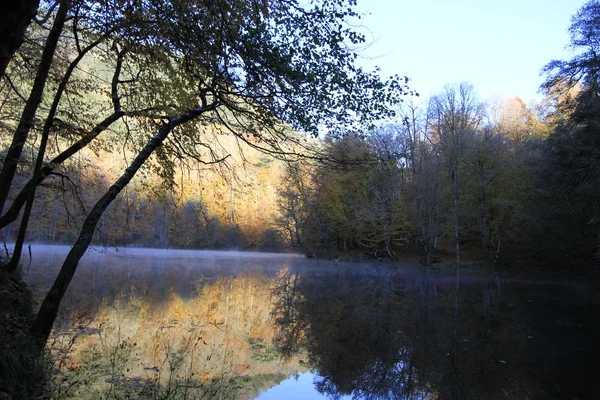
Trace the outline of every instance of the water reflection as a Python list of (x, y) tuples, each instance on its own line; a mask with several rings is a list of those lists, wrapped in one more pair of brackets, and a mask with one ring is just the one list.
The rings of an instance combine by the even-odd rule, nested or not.
[[(322, 399), (325, 397), (315, 389), (314, 382), (315, 379), (319, 379), (318, 376), (310, 372), (305, 372), (307, 373), (296, 374), (277, 385), (260, 394), (257, 400), (279, 400), (283, 399), (290, 400), (305, 400)], [(350, 399), (350, 396), (344, 396), (340, 399)]]
[[(60, 377), (54, 384), (55, 397), (102, 398), (214, 398), (228, 399), (251, 398), (295, 373), (307, 371), (297, 356), (282, 362), (274, 345), (275, 327), (270, 323), (272, 279), (284, 265), (292, 265), (303, 257), (226, 253), (218, 254), (197, 252), (197, 257), (172, 257), (181, 253), (170, 251), (166, 253), (154, 252), (148, 257), (134, 257), (111, 253), (107, 254), (93, 253), (84, 260), (61, 307), (61, 314), (49, 347), (55, 356)], [(65, 254), (61, 250), (35, 255), (27, 277), (28, 281), (42, 292)]]
[[(354, 398), (401, 399), (433, 399), (594, 398), (600, 375), (595, 363), (599, 354), (596, 339), (598, 331), (598, 304), (591, 301), (584, 285), (538, 284), (531, 282), (516, 282), (505, 284), (501, 292), (497, 282), (481, 279), (471, 279), (468, 285), (463, 284), (456, 304), (454, 283), (443, 277), (432, 279), (426, 270), (411, 277), (399, 277), (392, 273), (366, 274), (343, 270), (335, 274), (317, 276), (296, 271), (280, 278), (280, 299), (275, 308), (283, 337), (277, 339), (282, 351), (291, 355), (298, 348), (307, 347), (310, 365), (319, 373), (314, 383), (318, 391), (331, 399), (350, 394)], [(300, 336), (293, 326), (306, 327)]]
[[(56, 397), (111, 398), (203, 398), (248, 399), (259, 395), (308, 398), (317, 395), (328, 398), (431, 399), (594, 398), (600, 375), (596, 362), (600, 355), (597, 337), (599, 325), (598, 298), (592, 290), (594, 284), (514, 281), (497, 281), (477, 275), (465, 276), (456, 304), (455, 282), (450, 276), (426, 270), (394, 270), (378, 266), (317, 263), (295, 256), (207, 252), (150, 252), (130, 250), (125, 253), (93, 253), (85, 258), (67, 297), (51, 345), (61, 374), (55, 385)], [(54, 248), (35, 254), (27, 278), (40, 292), (49, 284), (65, 253)]]

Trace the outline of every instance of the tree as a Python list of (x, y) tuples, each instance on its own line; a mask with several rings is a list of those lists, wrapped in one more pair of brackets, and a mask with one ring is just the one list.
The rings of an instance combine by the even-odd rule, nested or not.
[(410, 191), (410, 197), (415, 208), (413, 213), (415, 226), (419, 239), (419, 246), (425, 254), (425, 264), (429, 265), (436, 250), (441, 235), (440, 227), (445, 218), (445, 208), (443, 207), (442, 192), (444, 185), (444, 178), (440, 171), (444, 169), (443, 160), (436, 153), (434, 148), (422, 142), (416, 147), (417, 163), (411, 180)]
[[(118, 87), (124, 83), (121, 76), (126, 50), (113, 46), (116, 54), (116, 59), (111, 85), (111, 95), (114, 111), (110, 116), (101, 120), (84, 135), (82, 135), (84, 115), (79, 109), (76, 116), (67, 117), (70, 113), (64, 109), (64, 97), (70, 98), (71, 104), (76, 103), (82, 104), (73, 98), (73, 88), (87, 88), (91, 86), (88, 81), (77, 79), (75, 71), (80, 68), (85, 58), (96, 51), (99, 46), (106, 43), (110, 37), (125, 26), (123, 15), (114, 12), (116, 8), (115, 3), (106, 2), (99, 13), (94, 5), (83, 1), (79, 2), (61, 1), (45, 43), (35, 75), (35, 79), (13, 135), (12, 142), (7, 152), (0, 175), (0, 208), (2, 212), (9, 194), (21, 155), (31, 130), (36, 127), (35, 118), (42, 118), (41, 138), (31, 178), (16, 197), (9, 208), (0, 219), (0, 227), (4, 227), (16, 219), (21, 209), (25, 206), (12, 256), (7, 268), (12, 271), (17, 267), (26, 233), (37, 186), (51, 174), (56, 167), (72, 156), (125, 115), (136, 115), (122, 110)], [(66, 132), (66, 136), (73, 136), (73, 130), (81, 137), (65, 150), (61, 152), (49, 164), (43, 165), (46, 151), (51, 133), (57, 133), (57, 137)], [(44, 119), (37, 111), (45, 93), (51, 99)], [(55, 52), (67, 59), (73, 57), (70, 62), (54, 61)], [(66, 38), (62, 37), (64, 29), (69, 29), (74, 36)], [(49, 9), (48, 18), (53, 12)], [(50, 78), (50, 85), (45, 85)]]
[[(233, 134), (239, 142), (282, 158), (299, 157), (290, 144), (300, 145), (288, 127), (315, 134), (324, 127), (368, 123), (391, 114), (389, 105), (398, 102), (405, 92), (405, 80), (397, 77), (382, 82), (376, 73), (367, 73), (354, 65), (356, 55), (351, 47), (362, 43), (365, 39), (350, 28), (347, 20), (358, 16), (353, 9), (354, 2), (341, 0), (318, 3), (305, 7), (294, 1), (266, 2), (240, 1), (240, 2), (215, 1), (201, 4), (177, 0), (159, 4), (128, 2), (126, 9), (134, 15), (141, 15), (143, 22), (129, 27), (129, 32), (135, 32), (136, 44), (128, 41), (133, 35), (117, 37), (133, 48), (131, 55), (145, 56), (158, 72), (154, 79), (170, 94), (161, 98), (161, 92), (146, 92), (147, 97), (158, 96), (161, 101), (165, 97), (176, 102), (162, 104), (162, 115), (157, 119), (149, 118), (148, 126), (155, 126), (155, 132), (121, 176), (96, 203), (86, 218), (79, 237), (68, 255), (52, 287), (43, 302), (31, 331), (45, 344), (58, 311), (58, 306), (89, 243), (102, 214), (154, 152), (164, 165), (177, 153), (212, 162), (202, 135), (208, 128)], [(139, 96), (131, 102), (145, 100)]]
[(574, 53), (574, 57), (569, 60), (552, 60), (542, 69), (547, 78), (541, 88), (548, 90), (560, 83), (566, 84), (567, 89), (579, 83), (598, 91), (600, 80), (600, 43), (598, 39), (600, 35), (600, 2), (596, 0), (591, 0), (581, 7), (573, 17), (569, 28), (570, 38), (569, 46)]
[(367, 188), (370, 171), (376, 163), (375, 155), (364, 137), (355, 133), (344, 132), (343, 134), (329, 135), (326, 139), (324, 149), (325, 157), (332, 162), (316, 166), (312, 179), (312, 195), (304, 228), (305, 244), (311, 249), (332, 252), (346, 251), (359, 247), (358, 239), (361, 223), (360, 211), (367, 207)]
[(440, 151), (445, 157), (451, 180), (455, 249), (457, 269), (460, 262), (459, 208), (459, 177), (467, 142), (480, 125), (484, 115), (484, 109), (481, 103), (476, 99), (473, 87), (467, 83), (462, 83), (456, 86), (447, 86), (441, 94), (433, 97), (430, 101), (428, 113), (429, 129)]
[(283, 181), (279, 190), (279, 201), (278, 203), (280, 216), (277, 221), (278, 225), (288, 239), (291, 246), (301, 248), (310, 255), (310, 250), (305, 247), (304, 238), (304, 227), (307, 222), (309, 210), (309, 203), (312, 199), (312, 192), (307, 169), (308, 171), (309, 166), (301, 162), (286, 164), (285, 172), (283, 177)]
[(370, 131), (367, 140), (376, 158), (376, 162), (371, 167), (367, 177), (365, 197), (357, 216), (358, 232), (358, 241), (367, 248), (376, 249), (384, 248), (391, 259), (396, 259), (396, 252), (393, 245), (407, 247), (409, 234), (404, 201), (405, 178), (407, 168), (410, 163), (412, 149), (409, 138), (402, 135), (404, 127), (397, 125), (386, 125)]
[(535, 187), (528, 211), (531, 217), (529, 236), (535, 238), (534, 247), (536, 257), (539, 261), (562, 267), (568, 265), (576, 267), (583, 267), (590, 263), (597, 254), (600, 247), (600, 209), (598, 204), (600, 181), (600, 121), (598, 117), (600, 109), (600, 98), (588, 92), (586, 95), (578, 97), (576, 109), (571, 116), (553, 128), (546, 141), (537, 146), (540, 155), (536, 164)]
[(24, 39), (26, 30), (33, 19), (38, 9), (39, 4), (39, 0), (25, 0), (23, 1), (11, 2), (6, 4), (4, 10), (4, 16), (0, 25), (0, 77), (2, 77), (8, 65), (14, 54), (22, 44)]
[(574, 15), (569, 29), (574, 56), (569, 60), (554, 60), (545, 66), (546, 82), (541, 86), (554, 101), (549, 120), (552, 131), (541, 147), (543, 158), (537, 176), (537, 189), (534, 200), (538, 206), (530, 213), (535, 216), (532, 226), (533, 233), (542, 233), (538, 247), (539, 259), (572, 263), (589, 262), (600, 247), (600, 213), (597, 202), (600, 179), (600, 122), (598, 118), (600, 107), (600, 61), (598, 57), (600, 33), (600, 2), (594, 0), (587, 3)]
[(516, 97), (503, 102), (501, 105), (497, 123), (499, 132), (515, 143), (519, 143), (538, 134), (536, 127), (539, 124), (533, 112), (524, 102), (521, 98)]
[(406, 195), (409, 206), (409, 217), (416, 233), (419, 250), (425, 254), (425, 264), (429, 265), (437, 248), (438, 241), (441, 235), (440, 226), (445, 215), (442, 206), (442, 192), (444, 183), (443, 174), (438, 173), (443, 169), (443, 160), (436, 148), (432, 143), (432, 138), (428, 136), (429, 123), (427, 114), (422, 107), (413, 103), (407, 103), (401, 110), (401, 116), (403, 124), (402, 141), (406, 143), (407, 153), (406, 161), (408, 165), (407, 191)]
[(478, 131), (472, 138), (468, 151), (465, 157), (465, 183), (464, 187), (465, 201), (470, 212), (466, 217), (471, 219), (470, 227), (473, 232), (479, 235), (484, 262), (491, 266), (498, 261), (502, 247), (502, 243), (506, 244), (511, 239), (512, 227), (519, 225), (519, 203), (524, 201), (525, 188), (521, 185), (526, 174), (525, 168), (520, 169), (521, 164), (517, 159), (518, 155), (524, 157), (523, 152), (512, 148), (501, 126), (486, 126)]
[(51, 29), (46, 41), (31, 91), (24, 108), (3, 164), (0, 174), (0, 213), (2, 212), (17, 168), (17, 164), (19, 160), (28, 135), (33, 126), (35, 116), (42, 97), (53, 59), (55, 51), (67, 17), (67, 13), (70, 4), (68, 0), (61, 1)]

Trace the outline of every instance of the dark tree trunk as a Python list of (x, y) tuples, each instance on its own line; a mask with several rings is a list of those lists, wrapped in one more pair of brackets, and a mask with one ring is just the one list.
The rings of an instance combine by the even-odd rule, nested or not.
[(0, 213), (3, 211), (22, 151), (30, 131), (33, 125), (35, 116), (43, 95), (44, 89), (58, 42), (65, 22), (70, 1), (66, 0), (62, 0), (51, 30), (46, 41), (31, 92), (25, 106), (11, 144), (7, 153), (4, 164), (0, 173)]
[(456, 289), (455, 298), (454, 321), (454, 341), (456, 341), (457, 329), (457, 324), (459, 304), (460, 282), (460, 244), (458, 210), (458, 187), (457, 183), (458, 179), (458, 167), (456, 164), (452, 173), (452, 186), (454, 217), (455, 244), (456, 260), (456, 282), (455, 291)]
[(486, 202), (485, 193), (483, 193), (480, 205), (480, 214), (482, 237), (482, 247), (486, 264), (490, 264), (489, 243), (489, 235), (487, 223), (486, 212)]
[(486, 264), (489, 264), (491, 260), (490, 257), (489, 245), (490, 239), (490, 234), (488, 230), (487, 215), (487, 206), (486, 189), (488, 182), (485, 175), (484, 165), (482, 161), (479, 161), (478, 164), (480, 176), (480, 218), (482, 238), (482, 247)]
[[(58, 108), (60, 101), (69, 81), (71, 76), (75, 69), (86, 54), (104, 40), (104, 36), (83, 49), (75, 59), (71, 62), (64, 75), (60, 83), (54, 96), (53, 102), (46, 118), (42, 132), (38, 153), (31, 181), (36, 182), (41, 182), (42, 170), (46, 147)], [(32, 185), (28, 191), (25, 209), (20, 224), (12, 256), (6, 267), (9, 271), (15, 271), (19, 263), (30, 217), (35, 197), (35, 193), (38, 185)], [(119, 74), (121, 65), (118, 62), (116, 76)]]
[(388, 236), (385, 241), (386, 251), (388, 255), (391, 260), (397, 260), (397, 257), (392, 247), (392, 240), (391, 236)]
[(144, 147), (125, 171), (119, 178), (97, 202), (87, 216), (77, 240), (67, 256), (53, 285), (45, 298), (31, 327), (30, 331), (35, 338), (41, 350), (46, 343), (57, 315), (61, 301), (76, 271), (79, 262), (92, 240), (97, 225), (106, 209), (133, 178), (137, 172), (155, 150), (159, 147), (174, 128), (216, 108), (218, 103), (213, 104), (195, 109), (177, 117), (172, 118), (167, 122), (162, 124), (158, 132)]
[(40, 341), (40, 345), (45, 345), (58, 312), (59, 305), (75, 273), (79, 262), (92, 240), (98, 222), (106, 209), (131, 180), (139, 169), (150, 156), (155, 149), (160, 146), (174, 126), (170, 122), (162, 125), (157, 134), (152, 138), (120, 177), (96, 203), (84, 222), (79, 237), (67, 256), (53, 285), (42, 304), (36, 318), (31, 327), (31, 331)]
[(25, 33), (36, 13), (39, 5), (39, 0), (19, 0), (15, 1), (5, 1), (3, 8), (3, 16), (0, 22), (0, 77), (2, 77), (8, 65), (14, 54), (24, 41)]
[(453, 212), (454, 232), (455, 250), (457, 271), (458, 271), (460, 262), (460, 243), (458, 213), (458, 189), (457, 185), (458, 177), (458, 167), (455, 167), (452, 173), (452, 184), (453, 206)]

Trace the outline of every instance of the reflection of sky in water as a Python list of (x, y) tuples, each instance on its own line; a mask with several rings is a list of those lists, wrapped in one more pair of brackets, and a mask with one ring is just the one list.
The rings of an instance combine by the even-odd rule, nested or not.
[[(278, 385), (260, 394), (255, 400), (277, 400), (284, 399), (288, 400), (325, 399), (328, 397), (319, 393), (315, 388), (313, 382), (316, 376), (314, 373), (308, 372), (292, 376), (283, 381)], [(351, 396), (343, 396), (338, 399), (351, 399)]]

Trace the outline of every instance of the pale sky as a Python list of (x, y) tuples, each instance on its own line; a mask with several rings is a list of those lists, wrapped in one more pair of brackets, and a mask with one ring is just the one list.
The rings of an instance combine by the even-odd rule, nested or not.
[(411, 87), (425, 97), (439, 92), (446, 83), (471, 82), (483, 101), (498, 95), (504, 98), (519, 96), (526, 102), (542, 97), (537, 92), (543, 79), (540, 75), (541, 68), (552, 59), (568, 58), (569, 54), (565, 48), (569, 41), (568, 29), (572, 15), (587, 1), (581, 0), (505, 0), (499, 1), (479, 0), (358, 0), (358, 10), (369, 13), (361, 23), (370, 31), (368, 39), (374, 43), (362, 53), (369, 57), (361, 62), (368, 67), (379, 65), (385, 77), (397, 73), (411, 78)]

